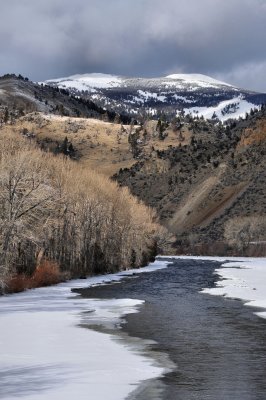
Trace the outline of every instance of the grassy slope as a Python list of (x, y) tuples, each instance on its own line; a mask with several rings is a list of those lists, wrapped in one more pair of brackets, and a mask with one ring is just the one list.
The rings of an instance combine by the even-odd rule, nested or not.
[[(133, 158), (128, 141), (128, 137), (130, 129), (129, 125), (124, 125), (123, 131), (121, 131), (121, 124), (106, 122), (96, 119), (88, 119), (51, 115), (47, 115), (40, 113), (32, 113), (16, 120), (14, 125), (6, 125), (2, 127), (2, 131), (22, 133), (24, 129), (34, 134), (33, 140), (42, 141), (48, 144), (48, 147), (53, 148), (57, 140), (60, 144), (67, 137), (77, 151), (77, 159), (84, 165), (89, 168), (94, 169), (103, 174), (110, 177), (119, 171), (120, 168), (129, 168), (138, 161)], [(180, 144), (176, 134), (172, 130), (168, 130), (168, 135), (164, 141), (160, 141), (155, 132), (156, 122), (152, 121), (147, 125), (148, 139), (140, 145), (142, 149), (144, 156), (151, 153), (153, 147), (154, 151), (167, 149), (170, 146), (175, 146)], [(190, 133), (184, 129), (184, 138), (182, 145), (188, 144), (190, 137)], [(139, 127), (134, 126), (133, 130)], [(164, 168), (162, 163), (160, 168)]]

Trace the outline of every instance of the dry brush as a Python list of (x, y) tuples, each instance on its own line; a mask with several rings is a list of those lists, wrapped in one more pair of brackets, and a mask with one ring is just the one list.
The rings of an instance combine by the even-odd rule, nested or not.
[(23, 277), (29, 286), (34, 285), (31, 280), (38, 275), (45, 264), (47, 269), (47, 262), (58, 266), (61, 274), (68, 278), (115, 271), (120, 269), (139, 266), (146, 262), (154, 253), (159, 243), (164, 241), (168, 233), (157, 224), (155, 213), (132, 196), (126, 188), (119, 188), (116, 183), (63, 157), (56, 157), (31, 146), (25, 139), (16, 136), (10, 137), (1, 135), (0, 170), (0, 279), (2, 287), (18, 276)]

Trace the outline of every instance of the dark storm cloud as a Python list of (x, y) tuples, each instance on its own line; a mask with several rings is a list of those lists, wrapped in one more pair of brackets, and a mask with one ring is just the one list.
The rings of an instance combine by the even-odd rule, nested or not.
[(13, 0), (1, 2), (0, 47), (0, 74), (11, 72), (21, 73), (35, 80), (41, 80), (78, 73), (99, 72), (128, 75), (155, 76), (175, 72), (194, 72), (208, 74), (228, 81), (239, 86), (266, 91), (266, 55), (265, 51), (266, 29), (266, 0), (41, 0)]

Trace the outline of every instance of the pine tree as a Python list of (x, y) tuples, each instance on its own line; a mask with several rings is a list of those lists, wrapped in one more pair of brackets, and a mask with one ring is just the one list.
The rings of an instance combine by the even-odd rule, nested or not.
[(68, 139), (66, 136), (62, 144), (61, 149), (62, 153), (66, 155), (70, 154), (69, 153), (68, 146), (69, 144)]
[(5, 122), (3, 123), (7, 123), (9, 119), (9, 113), (7, 108), (5, 108), (3, 121)]

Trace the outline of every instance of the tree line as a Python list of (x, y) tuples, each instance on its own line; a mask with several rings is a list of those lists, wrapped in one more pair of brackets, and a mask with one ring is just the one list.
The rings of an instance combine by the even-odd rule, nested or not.
[(159, 225), (154, 211), (147, 207), (132, 196), (127, 188), (121, 188), (114, 182), (62, 156), (57, 157), (43, 152), (27, 142), (24, 138), (15, 135), (11, 137), (2, 133), (0, 140), (0, 277), (1, 287), (7, 289), (12, 279), (21, 277), (28, 283), (45, 266), (46, 273), (57, 271), (59, 280), (74, 277), (78, 277), (101, 273), (113, 272), (122, 269), (144, 265), (150, 260), (169, 238), (166, 230)]

